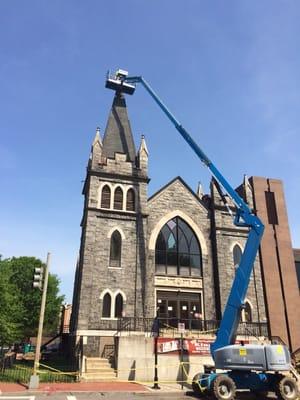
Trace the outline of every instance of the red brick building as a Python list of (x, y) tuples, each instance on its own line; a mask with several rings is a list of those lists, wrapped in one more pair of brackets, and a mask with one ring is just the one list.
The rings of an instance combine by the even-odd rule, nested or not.
[(295, 266), (295, 260), (292, 246), (285, 200), (283, 186), (281, 180), (258, 177), (253, 177), (249, 180), (253, 189), (254, 206), (258, 215), (262, 220), (265, 225), (265, 231), (262, 240), (260, 250), (260, 258), (262, 269), (262, 276), (266, 301), (266, 309), (270, 332), (271, 336), (278, 336), (294, 351), (300, 347), (300, 300), (297, 276)]

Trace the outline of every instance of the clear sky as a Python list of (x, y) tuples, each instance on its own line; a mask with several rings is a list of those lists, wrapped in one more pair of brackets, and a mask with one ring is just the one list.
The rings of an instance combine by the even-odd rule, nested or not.
[[(61, 278), (61, 290), (71, 302), (75, 266), (80, 240), (80, 223), (83, 205), (81, 191), (91, 144), (98, 125), (103, 135), (114, 92), (104, 88), (105, 71), (122, 68), (145, 77), (235, 188), (242, 180), (244, 174), (281, 178), (284, 182), (293, 245), (300, 248), (300, 78), (300, 3), (296, 0), (147, 0), (86, 0), (0, 0), (0, 175), (1, 179), (0, 236), (0, 252), (5, 257), (31, 255), (45, 259), (47, 251), (52, 252), (51, 270)], [(141, 134), (145, 134), (150, 156), (150, 195), (178, 174), (195, 190), (199, 180), (208, 193), (209, 174), (143, 89), (139, 87), (134, 95), (126, 99), (137, 147)]]

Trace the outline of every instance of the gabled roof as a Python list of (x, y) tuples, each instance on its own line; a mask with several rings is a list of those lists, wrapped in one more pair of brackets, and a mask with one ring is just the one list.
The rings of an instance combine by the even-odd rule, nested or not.
[(162, 192), (166, 190), (169, 187), (176, 181), (178, 181), (189, 191), (191, 195), (193, 195), (198, 202), (207, 209), (207, 204), (197, 196), (197, 195), (183, 179), (179, 176), (177, 176), (169, 182), (148, 198), (148, 202), (152, 200)]
[(115, 153), (120, 153), (127, 154), (128, 161), (135, 161), (136, 152), (130, 124), (128, 117), (125, 99), (122, 93), (116, 92), (111, 109), (108, 120), (105, 132), (104, 134), (102, 154), (106, 157), (111, 158), (115, 158)]

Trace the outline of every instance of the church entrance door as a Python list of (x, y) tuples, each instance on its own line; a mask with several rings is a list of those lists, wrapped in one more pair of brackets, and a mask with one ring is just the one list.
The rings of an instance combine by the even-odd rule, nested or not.
[(202, 316), (202, 293), (195, 293), (176, 291), (157, 291), (157, 314), (160, 319), (163, 326), (177, 327), (179, 322), (184, 323), (185, 325), (185, 329), (199, 329), (200, 327)]

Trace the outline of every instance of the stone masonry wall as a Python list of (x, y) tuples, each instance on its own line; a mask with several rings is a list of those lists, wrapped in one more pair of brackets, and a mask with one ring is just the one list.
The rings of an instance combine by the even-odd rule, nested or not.
[[(213, 188), (213, 196), (214, 201), (216, 230), (215, 234), (216, 240), (219, 278), (221, 309), (223, 313), (230, 290), (231, 289), (235, 274), (235, 270), (233, 258), (233, 248), (237, 243), (243, 252), (248, 236), (248, 230), (245, 228), (237, 228), (233, 223), (233, 218), (223, 206), (223, 204), (215, 188)], [(266, 322), (266, 317), (265, 304), (261, 272), (261, 268), (258, 255), (257, 255), (251, 277), (249, 286), (246, 297), (252, 307), (252, 320), (255, 321)]]
[[(148, 221), (148, 236), (149, 240), (154, 240), (151, 250), (148, 243), (148, 260), (147, 271), (148, 293), (148, 298), (153, 304), (148, 306), (153, 309), (153, 316), (155, 307), (154, 301), (155, 259), (155, 243), (159, 230), (156, 233), (155, 229), (162, 219), (169, 215), (170, 219), (180, 215), (189, 225), (189, 221), (185, 217), (190, 219), (202, 233), (202, 250), (203, 272), (204, 311), (204, 319), (215, 319), (214, 288), (211, 251), (210, 238), (210, 212), (201, 200), (193, 193), (189, 189), (180, 178), (177, 178), (150, 199), (148, 203), (149, 214)], [(180, 289), (184, 292), (184, 287)]]

